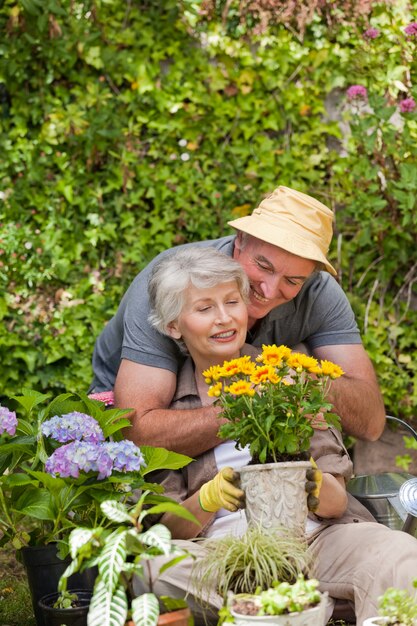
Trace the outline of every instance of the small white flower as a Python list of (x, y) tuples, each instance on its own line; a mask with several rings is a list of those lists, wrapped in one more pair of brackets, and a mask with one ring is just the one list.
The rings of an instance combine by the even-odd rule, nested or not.
[(181, 160), (184, 162), (188, 161), (190, 158), (190, 154), (185, 152), (180, 155)]
[(181, 147), (186, 147), (188, 142), (187, 141), (186, 139), (181, 139), (178, 141), (178, 145)]
[(174, 153), (173, 153), (169, 155), (170, 160), (175, 160), (177, 159), (177, 155)]
[(30, 250), (33, 246), (33, 244), (31, 242), (27, 241), (26, 243), (25, 241), (24, 247), (28, 250)]
[(6, 197), (6, 193), (2, 191), (0, 191), (0, 200), (4, 200)]

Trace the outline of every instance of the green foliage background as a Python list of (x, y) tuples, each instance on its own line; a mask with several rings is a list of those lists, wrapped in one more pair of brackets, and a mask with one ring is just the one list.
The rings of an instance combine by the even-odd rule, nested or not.
[[(403, 28), (413, 20), (413, 3), (373, 3), (372, 13), (353, 20), (330, 20), (317, 12), (302, 35), (289, 24), (273, 24), (259, 34), (237, 19), (236, 2), (229, 3), (229, 14), (222, 13), (222, 2), (208, 18), (201, 14), (202, 3), (192, 0), (156, 2), (141, 0), (4, 0), (0, 9), (0, 288), (0, 359), (1, 393), (10, 393), (27, 385), (42, 390), (86, 390), (91, 377), (90, 361), (95, 338), (112, 314), (131, 279), (156, 253), (175, 244), (228, 234), (227, 219), (250, 212), (263, 195), (281, 183), (311, 193), (336, 210), (336, 228), (332, 256), (358, 317), (364, 341), (375, 364), (389, 411), (408, 417), (417, 412), (417, 362), (416, 155), (417, 117), (415, 112), (399, 113), (399, 101), (414, 94), (416, 38), (406, 36)], [(368, 87), (369, 103), (347, 100), (344, 93), (353, 83)], [(362, 34), (371, 25), (381, 30), (377, 39), (367, 40)]]

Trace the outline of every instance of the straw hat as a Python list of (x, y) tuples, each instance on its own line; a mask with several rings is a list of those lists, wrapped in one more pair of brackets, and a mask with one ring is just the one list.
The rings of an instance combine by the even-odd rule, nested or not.
[(319, 201), (305, 194), (284, 186), (279, 186), (261, 202), (259, 206), (249, 215), (227, 223), (238, 230), (249, 234), (261, 240), (281, 248), (295, 255), (322, 263), (331, 274), (336, 275), (336, 271), (328, 260), (327, 255), (332, 237), (332, 230), (333, 212)]

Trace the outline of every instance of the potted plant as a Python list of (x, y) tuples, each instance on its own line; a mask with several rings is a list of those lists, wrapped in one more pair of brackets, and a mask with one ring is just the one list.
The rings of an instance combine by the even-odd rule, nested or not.
[(145, 517), (170, 511), (198, 524), (194, 516), (181, 506), (167, 499), (155, 498), (150, 491), (144, 491), (137, 503), (131, 509), (124, 503), (112, 501), (101, 502), (101, 508), (109, 523), (110, 527), (80, 528), (73, 530), (69, 538), (70, 553), (73, 560), (61, 578), (59, 585), (60, 590), (65, 592), (68, 578), (75, 572), (96, 565), (98, 570), (88, 615), (88, 626), (140, 626), (154, 626), (165, 623), (160, 614), (160, 602), (170, 611), (168, 622), (177, 626), (192, 626), (192, 616), (184, 601), (158, 597), (151, 591), (134, 598), (132, 584), (134, 575), (147, 579), (151, 590), (153, 582), (148, 575), (148, 565), (150, 560), (161, 555), (173, 557), (163, 566), (164, 570), (190, 555), (172, 544), (170, 532), (166, 526), (156, 523), (145, 529), (143, 525)]
[[(122, 440), (121, 429), (131, 424), (126, 416), (130, 411), (117, 409), (105, 410), (104, 403), (90, 399), (84, 394), (62, 394), (50, 400), (50, 395), (24, 389), (22, 394), (9, 397), (9, 407), (0, 406), (0, 530), (2, 534), (1, 544), (11, 543), (21, 557), (26, 568), (36, 618), (40, 626), (44, 623), (37, 603), (41, 596), (56, 591), (58, 580), (67, 565), (63, 560), (68, 554), (67, 540), (71, 530), (79, 526), (94, 527), (108, 522), (99, 505), (104, 500), (125, 501), (137, 490), (146, 487), (146, 475), (155, 470), (166, 468), (176, 469), (191, 461), (188, 457), (157, 448), (145, 447), (140, 449), (131, 442)], [(70, 585), (93, 587), (94, 573), (86, 572), (81, 580), (71, 580)], [(154, 491), (162, 490), (155, 484)]]
[(87, 626), (87, 617), (92, 595), (92, 591), (80, 590), (74, 590), (61, 593), (55, 592), (42, 597), (39, 601), (39, 606), (44, 620), (45, 626), (61, 626), (63, 623), (66, 626)]
[(300, 574), (309, 575), (312, 561), (305, 538), (286, 528), (276, 528), (272, 530), (265, 530), (261, 525), (249, 525), (242, 535), (229, 535), (203, 540), (206, 551), (205, 558), (195, 564), (193, 571), (194, 585), (203, 599), (208, 589), (213, 588), (222, 596), (225, 603), (230, 592), (252, 594), (259, 589), (265, 590), (272, 586), (275, 581), (295, 582)]
[[(379, 616), (366, 619), (362, 626), (417, 626), (417, 599), (406, 590), (393, 588), (389, 588), (385, 592), (379, 599)], [(415, 579), (412, 584), (417, 588), (417, 579)]]
[(283, 582), (275, 583), (269, 588), (256, 594), (232, 594), (229, 599), (228, 607), (234, 623), (238, 626), (255, 626), (259, 624), (273, 624), (279, 626), (324, 626), (327, 622), (326, 612), (327, 606), (327, 594), (320, 593), (318, 589), (318, 581), (314, 579), (306, 580), (301, 574), (294, 583)]
[(252, 462), (239, 470), (242, 484), (246, 497), (246, 512), (249, 523), (260, 523), (266, 528), (283, 525), (303, 532), (307, 514), (305, 487), (306, 471), (310, 468), (309, 451), (315, 419), (340, 428), (340, 417), (330, 412), (331, 404), (325, 401), (330, 381), (344, 374), (340, 367), (328, 361), (318, 362), (315, 358), (290, 350), (287, 346), (265, 345), (255, 364), (247, 355), (227, 362), (220, 366), (213, 366), (204, 372), (210, 396), (215, 397), (222, 408), (221, 417), (227, 420), (219, 428), (219, 437), (234, 441), (239, 449), (249, 446)]

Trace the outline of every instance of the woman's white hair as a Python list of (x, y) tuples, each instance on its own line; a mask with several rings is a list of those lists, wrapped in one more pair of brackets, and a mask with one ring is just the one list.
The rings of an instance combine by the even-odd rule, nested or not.
[(236, 281), (239, 290), (245, 302), (248, 300), (249, 286), (248, 278), (239, 263), (217, 249), (208, 247), (192, 246), (180, 249), (164, 257), (155, 264), (150, 278), (148, 288), (150, 304), (150, 314), (148, 320), (160, 333), (168, 335), (169, 324), (178, 319), (184, 305), (185, 291), (190, 284), (198, 288), (209, 288), (228, 282)]

